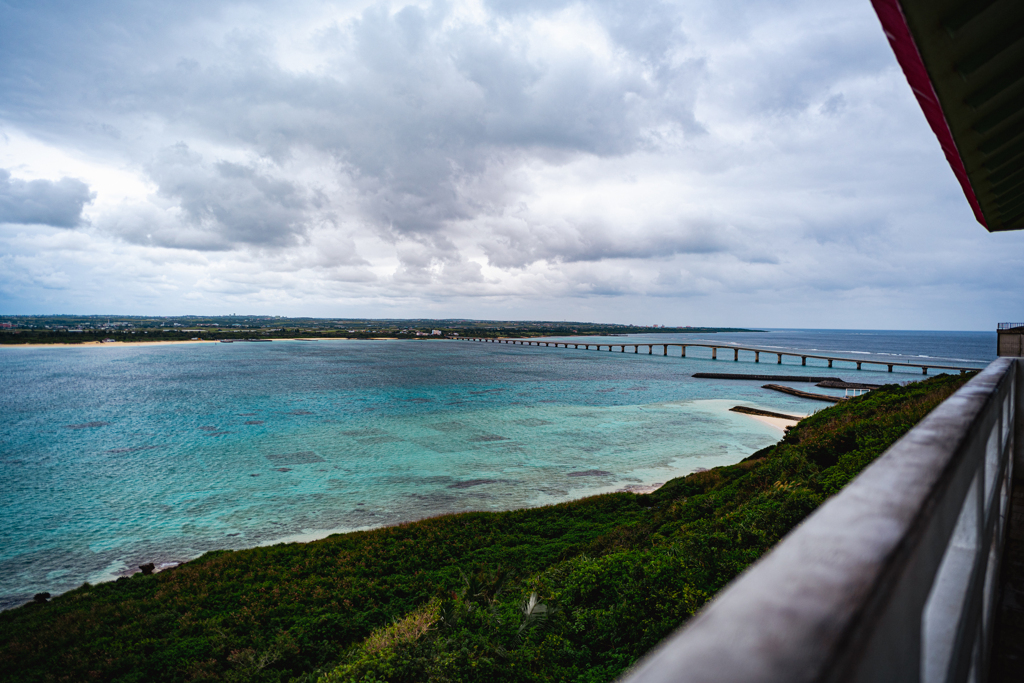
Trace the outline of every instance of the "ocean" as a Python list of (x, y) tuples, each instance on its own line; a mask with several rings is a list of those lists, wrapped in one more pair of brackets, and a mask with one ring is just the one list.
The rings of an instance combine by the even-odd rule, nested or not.
[[(60, 592), (130, 573), (145, 562), (168, 566), (214, 550), (302, 540), (466, 510), (502, 510), (546, 504), (658, 482), (705, 468), (733, 463), (782, 437), (780, 429), (727, 409), (737, 404), (801, 416), (829, 405), (762, 389), (763, 382), (694, 379), (693, 372), (823, 375), (868, 383), (920, 380), (920, 371), (855, 370), (852, 363), (775, 364), (775, 357), (710, 360), (710, 350), (689, 348), (685, 357), (432, 340), (411, 341), (289, 341), (105, 347), (0, 348), (0, 610), (21, 604), (38, 592)], [(773, 330), (758, 333), (621, 335), (601, 341), (708, 342), (838, 355), (856, 360), (883, 359), (981, 367), (994, 358), (995, 333)], [(844, 392), (793, 384), (822, 394)]]

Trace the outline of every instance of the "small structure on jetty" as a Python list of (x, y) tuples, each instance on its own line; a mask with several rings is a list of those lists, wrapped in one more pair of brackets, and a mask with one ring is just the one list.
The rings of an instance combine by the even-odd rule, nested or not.
[(1024, 357), (1024, 323), (999, 323), (997, 330), (997, 355), (1001, 357)]

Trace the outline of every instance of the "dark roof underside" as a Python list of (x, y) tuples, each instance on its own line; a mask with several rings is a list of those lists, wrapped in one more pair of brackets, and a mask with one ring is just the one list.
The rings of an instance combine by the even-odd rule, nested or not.
[(1024, 229), (1024, 3), (1020, 0), (872, 0), (899, 62), (979, 221), (990, 231)]

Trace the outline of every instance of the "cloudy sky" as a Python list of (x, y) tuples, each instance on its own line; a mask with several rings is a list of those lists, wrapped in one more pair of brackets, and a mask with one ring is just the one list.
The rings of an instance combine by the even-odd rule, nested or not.
[(561, 319), (635, 323), (907, 329), (992, 329), (997, 321), (1022, 318), (1019, 287), (1024, 257), (1024, 234), (989, 234), (977, 224), (916, 103), (867, 0), (720, 0), (559, 2), (535, 0), (203, 2), (5, 0), (0, 3), (0, 313), (242, 314)]

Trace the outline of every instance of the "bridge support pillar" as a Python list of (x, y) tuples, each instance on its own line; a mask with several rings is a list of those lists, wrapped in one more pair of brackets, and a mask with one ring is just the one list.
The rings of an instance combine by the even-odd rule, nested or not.
[(681, 348), (681, 357), (684, 358), (686, 357), (686, 347), (684, 344)]
[(738, 361), (738, 355), (739, 349), (737, 348), (738, 349), (734, 349), (734, 361)]
[(759, 351), (755, 351), (755, 363), (759, 363), (759, 357), (760, 353)]
[(802, 365), (805, 366), (806, 366), (806, 360), (807, 360), (806, 356), (803, 356), (802, 359)]
[(862, 364), (861, 362), (857, 362), (856, 364), (856, 368), (857, 370), (861, 370), (861, 366)]
[(890, 364), (888, 366), (888, 372), (893, 372), (893, 366), (894, 365)]
[[(663, 355), (666, 356), (667, 356), (667, 344), (665, 345), (663, 345)], [(684, 348), (684, 355), (685, 353), (685, 346)]]
[(928, 368), (926, 367), (922, 367), (922, 373), (923, 375), (927, 375)]
[(783, 354), (779, 353), (777, 355), (778, 357), (777, 364), (782, 364), (782, 360)]
[(649, 344), (649, 355), (652, 355), (653, 353), (653, 344)]
[(712, 360), (716, 360), (717, 358), (717, 347), (712, 347)]
[(639, 345), (634, 345), (634, 353), (636, 354), (638, 353), (638, 349)]
[(834, 360), (830, 359), (828, 361), (828, 367), (831, 368), (833, 367), (833, 361)]
[(621, 345), (620, 348), (620, 352), (623, 353), (624, 353), (624, 351), (625, 345)]

